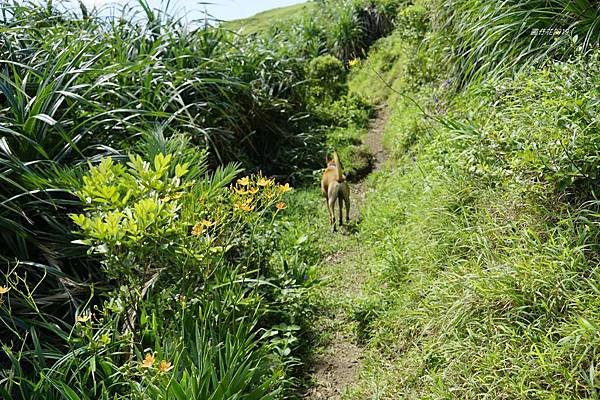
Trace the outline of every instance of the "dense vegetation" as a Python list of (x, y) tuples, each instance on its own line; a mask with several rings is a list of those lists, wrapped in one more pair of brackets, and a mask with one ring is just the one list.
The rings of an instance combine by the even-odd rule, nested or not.
[[(376, 191), (369, 199), (359, 235), (370, 247), (368, 262), (379, 271), (371, 280), (368, 298), (353, 310), (360, 334), (370, 349), (361, 379), (350, 397), (392, 399), (402, 398), (589, 399), (598, 397), (599, 381), (598, 357), (600, 328), (598, 294), (598, 214), (597, 185), (599, 130), (599, 13), (594, 2), (497, 2), (463, 0), (459, 1), (418, 1), (401, 11), (397, 29), (390, 37), (380, 40), (363, 68), (351, 76), (351, 88), (378, 101), (387, 100), (393, 112), (384, 137), (393, 158), (387, 168), (371, 181)], [(532, 36), (532, 29), (541, 29), (542, 34)]]
[[(192, 29), (167, 12), (153, 10), (144, 2), (114, 10), (115, 17), (105, 18), (83, 6), (77, 12), (52, 2), (4, 2), (0, 7), (0, 263), (0, 315), (3, 353), (0, 357), (0, 397), (15, 399), (177, 398), (182, 399), (264, 399), (287, 397), (294, 383), (290, 372), (297, 363), (298, 333), (310, 311), (305, 293), (314, 280), (315, 251), (285, 216), (291, 183), (309, 180), (325, 155), (328, 126), (346, 128), (369, 118), (368, 103), (346, 95), (344, 60), (325, 55), (346, 48), (358, 53), (368, 49), (362, 36), (342, 37), (333, 42), (321, 35), (336, 24), (322, 19), (309, 27), (320, 52), (307, 54), (304, 42), (287, 31), (247, 37), (206, 25)], [(365, 4), (349, 2), (334, 8), (358, 21)], [(385, 27), (391, 26), (389, 9), (373, 5), (366, 17), (379, 15)], [(347, 118), (345, 103), (355, 108), (355, 117)], [(323, 11), (334, 5), (322, 2)]]
[(272, 399), (290, 397), (297, 383), (294, 376), (314, 318), (314, 309), (327, 302), (312, 295), (322, 257), (337, 250), (329, 235), (318, 189), (291, 190), (290, 184), (312, 183), (328, 148), (337, 147), (351, 177), (363, 176), (372, 159), (360, 142), (374, 105), (387, 103), (391, 115), (384, 138), (391, 157), (384, 169), (372, 176), (362, 219), (345, 232), (366, 253), (360, 260), (373, 270), (363, 303), (351, 305), (359, 337), (369, 349), (360, 380), (347, 396), (357, 398), (596, 398), (599, 390), (600, 306), (598, 302), (598, 150), (600, 10), (594, 1), (383, 0), (375, 1), (331, 1), (309, 4), (319, 12), (280, 13), (281, 20), (239, 35), (225, 27), (187, 27), (175, 17), (152, 9), (143, 1), (104, 20), (94, 10), (66, 11), (51, 2), (2, 4), (0, 16), (0, 320), (1, 324), (0, 397), (15, 399)]

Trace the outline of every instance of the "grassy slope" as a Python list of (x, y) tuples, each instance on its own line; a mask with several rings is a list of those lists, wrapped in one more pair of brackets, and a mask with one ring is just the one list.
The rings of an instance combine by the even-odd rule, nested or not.
[[(355, 307), (355, 319), (369, 345), (360, 380), (347, 398), (360, 399), (537, 398), (542, 399), (595, 398), (598, 394), (598, 350), (600, 346), (600, 304), (597, 299), (600, 277), (594, 261), (597, 247), (595, 222), (583, 222), (593, 214), (568, 203), (553, 179), (562, 179), (564, 156), (559, 145), (565, 120), (579, 132), (591, 132), (594, 126), (594, 87), (599, 81), (584, 70), (599, 68), (596, 60), (523, 72), (513, 79), (473, 85), (464, 93), (455, 96), (445, 92), (444, 83), (415, 86), (407, 74), (406, 62), (415, 56), (397, 34), (382, 40), (361, 67), (352, 73), (351, 88), (377, 102), (387, 100), (392, 112), (385, 140), (392, 157), (386, 168), (372, 177), (374, 192), (368, 196), (358, 242), (369, 249), (369, 258), (362, 261), (376, 272), (368, 283), (367, 298)], [(405, 97), (391, 92), (372, 69), (401, 93), (418, 101), (428, 112), (462, 122), (451, 127), (431, 122)], [(572, 104), (584, 105), (584, 112), (573, 109)], [(587, 150), (575, 147), (572, 157)]]
[(235, 31), (241, 30), (241, 33), (246, 34), (255, 33), (268, 28), (274, 21), (290, 19), (307, 11), (309, 11), (317, 5), (313, 3), (302, 3), (289, 6), (277, 8), (265, 11), (248, 18), (223, 22), (223, 27)]

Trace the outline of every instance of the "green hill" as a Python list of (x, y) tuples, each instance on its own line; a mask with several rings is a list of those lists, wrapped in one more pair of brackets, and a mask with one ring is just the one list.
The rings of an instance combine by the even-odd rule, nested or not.
[(273, 21), (290, 19), (315, 8), (316, 4), (312, 2), (308, 2), (277, 8), (261, 12), (253, 16), (246, 18), (223, 22), (223, 27), (235, 31), (241, 30), (241, 33), (248, 34), (254, 33), (263, 30)]

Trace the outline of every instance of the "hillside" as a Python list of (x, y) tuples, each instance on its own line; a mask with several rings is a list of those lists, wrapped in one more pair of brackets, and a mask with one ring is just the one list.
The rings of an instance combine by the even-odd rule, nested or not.
[(277, 22), (282, 23), (293, 19), (316, 10), (317, 6), (314, 2), (307, 2), (289, 6), (276, 8), (262, 12), (250, 17), (242, 19), (227, 21), (223, 21), (222, 26), (223, 28), (244, 34), (250, 34), (259, 32), (268, 29), (272, 24)]

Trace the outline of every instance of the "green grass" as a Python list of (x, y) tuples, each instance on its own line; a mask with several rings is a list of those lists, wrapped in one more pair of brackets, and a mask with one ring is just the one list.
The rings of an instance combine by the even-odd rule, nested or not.
[[(384, 137), (391, 159), (389, 165), (372, 178), (374, 194), (368, 198), (360, 229), (360, 242), (371, 250), (365, 263), (376, 271), (367, 284), (367, 298), (356, 306), (355, 318), (368, 347), (360, 380), (345, 398), (410, 399), (474, 399), (478, 398), (537, 399), (597, 398), (599, 376), (597, 359), (600, 348), (597, 292), (600, 281), (597, 263), (597, 203), (593, 188), (596, 175), (589, 169), (596, 161), (598, 103), (596, 97), (598, 54), (578, 55), (566, 63), (550, 62), (542, 69), (523, 67), (521, 72), (473, 83), (461, 92), (454, 92), (439, 72), (426, 76), (407, 65), (402, 74), (386, 72), (402, 68), (407, 59), (416, 64), (420, 50), (401, 40), (405, 33), (399, 32), (377, 43), (374, 53), (351, 74), (350, 88), (372, 96), (375, 101), (387, 99), (392, 112)], [(380, 84), (372, 67), (392, 82), (395, 92)], [(429, 47), (430, 57), (435, 57), (435, 47)], [(412, 102), (418, 102), (428, 117)]]
[(235, 31), (245, 35), (262, 32), (268, 29), (274, 23), (283, 23), (294, 19), (304, 14), (316, 10), (317, 4), (313, 2), (307, 2), (289, 6), (276, 8), (261, 12), (253, 16), (242, 19), (228, 21), (224, 21), (221, 25), (224, 29)]
[(359, 65), (352, 67), (349, 79), (350, 90), (367, 98), (375, 104), (384, 103), (393, 92), (389, 88), (390, 86), (395, 89), (399, 88), (403, 81), (406, 74), (407, 53), (402, 50), (408, 45), (398, 31), (391, 34), (391, 35), (376, 42), (371, 51), (368, 58), (361, 60)]
[[(29, 399), (90, 398), (283, 398), (295, 384), (291, 374), (321, 314), (341, 306), (353, 320), (327, 330), (354, 329), (368, 349), (361, 377), (347, 398), (461, 398), (593, 399), (599, 396), (600, 315), (598, 266), (600, 150), (597, 89), (600, 85), (600, 60), (597, 49), (598, 13), (587, 0), (506, 2), (424, 0), (411, 3), (382, 0), (370, 9), (362, 1), (322, 2), (323, 15), (313, 18), (315, 2), (271, 11), (230, 26), (260, 35), (236, 35), (217, 29), (187, 30), (169, 16), (153, 12), (145, 1), (122, 18), (101, 22), (95, 15), (56, 12), (51, 2), (3, 4), (0, 88), (0, 204), (2, 280), (0, 322), (3, 326), (0, 397)], [(375, 103), (387, 102), (391, 115), (384, 139), (391, 157), (387, 167), (372, 175), (361, 220), (331, 239), (318, 182), (325, 146), (337, 148), (350, 173), (364, 169), (368, 158), (360, 144), (371, 108), (360, 95)], [(237, 181), (238, 166), (222, 166), (228, 161), (240, 161), (255, 171), (304, 178), (316, 187), (280, 197), (286, 189), (260, 176)], [(527, 34), (526, 25), (543, 27), (557, 20), (573, 32), (548, 43)], [(346, 95), (346, 82), (333, 86), (336, 95), (319, 97), (319, 89), (349, 68), (353, 95)], [(378, 42), (371, 57), (358, 61), (376, 39), (388, 33), (394, 17), (399, 27), (393, 35)], [(333, 78), (307, 72), (307, 66), (335, 66)], [(346, 253), (331, 270), (316, 270), (340, 249)], [(307, 290), (326, 276), (337, 290)], [(366, 280), (364, 299), (346, 293)]]

